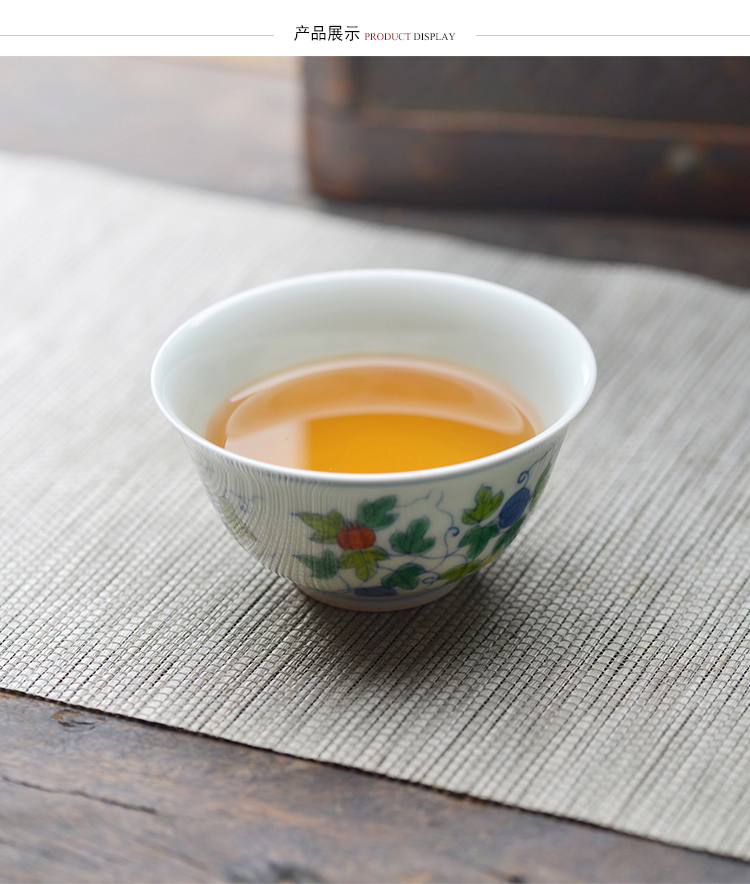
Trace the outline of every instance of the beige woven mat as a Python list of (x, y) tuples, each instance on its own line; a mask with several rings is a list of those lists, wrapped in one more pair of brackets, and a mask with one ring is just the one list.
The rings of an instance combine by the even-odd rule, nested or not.
[[(713, 282), (646, 268), (584, 264), (515, 253), (435, 235), (369, 226), (308, 212), (162, 186), (52, 160), (0, 156), (2, 460), (0, 683), (3, 687), (209, 734), (750, 859), (750, 405), (750, 298)], [(516, 543), (491, 569), (429, 607), (386, 615), (354, 614), (316, 604), (255, 564), (219, 525), (178, 437), (150, 401), (149, 363), (163, 337), (198, 308), (256, 283), (321, 269), (397, 265), (455, 271), (508, 283), (554, 304), (584, 329), (599, 356), (600, 380), (594, 398), (569, 435), (545, 498)]]

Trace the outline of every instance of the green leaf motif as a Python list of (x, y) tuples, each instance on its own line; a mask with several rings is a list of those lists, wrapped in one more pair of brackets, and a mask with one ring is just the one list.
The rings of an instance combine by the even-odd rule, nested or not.
[(254, 543), (257, 539), (253, 532), (248, 528), (244, 524), (237, 514), (229, 501), (225, 497), (220, 497), (219, 502), (223, 514), (229, 527), (237, 535), (246, 539)]
[(514, 523), (500, 536), (493, 549), (493, 554), (507, 547), (515, 538), (519, 532), (527, 516), (524, 515)]
[(530, 509), (535, 506), (549, 479), (551, 471), (551, 466), (547, 465), (541, 474), (534, 489), (531, 500)]
[(342, 515), (338, 512), (334, 510), (325, 515), (321, 515), (312, 513), (298, 513), (299, 517), (308, 525), (314, 529), (311, 540), (317, 543), (332, 543), (336, 542), (337, 533), (344, 527), (344, 520)]
[(487, 525), (477, 525), (467, 530), (458, 545), (460, 547), (468, 546), (468, 554), (470, 558), (474, 558), (478, 557), (492, 537), (495, 537), (499, 532), (499, 526), (494, 522)]
[(424, 535), (430, 524), (428, 517), (422, 517), (411, 522), (405, 532), (397, 532), (390, 536), (391, 546), (396, 552), (407, 555), (419, 555), (431, 549), (435, 543), (435, 538), (425, 538)]
[(324, 579), (335, 576), (338, 569), (338, 563), (332, 551), (326, 550), (321, 557), (300, 554), (296, 557), (311, 570), (311, 577)]
[(441, 579), (453, 582), (460, 579), (468, 574), (473, 572), (482, 567), (482, 563), (478, 561), (471, 562), (468, 562), (454, 568), (440, 575)]
[(494, 513), (500, 506), (504, 497), (502, 490), (493, 496), (490, 486), (482, 486), (478, 491), (475, 497), (475, 508), (463, 510), (462, 521), (466, 524), (476, 524), (482, 521)]
[(365, 549), (354, 549), (345, 551), (339, 560), (339, 566), (344, 569), (353, 568), (357, 577), (362, 580), (368, 579), (374, 574), (377, 569), (377, 562), (389, 558), (388, 553), (378, 547), (373, 546)]
[(388, 588), (400, 588), (406, 590), (413, 590), (419, 585), (419, 578), (425, 569), (420, 565), (413, 563), (403, 565), (383, 579), (382, 585)]
[(396, 520), (397, 515), (388, 512), (396, 505), (397, 499), (395, 496), (386, 496), (372, 502), (364, 501), (358, 508), (356, 520), (359, 524), (376, 530), (389, 526)]

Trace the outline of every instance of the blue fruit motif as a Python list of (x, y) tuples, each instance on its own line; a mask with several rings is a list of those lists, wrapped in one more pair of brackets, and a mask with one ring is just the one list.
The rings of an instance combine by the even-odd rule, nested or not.
[(501, 530), (509, 527), (523, 515), (531, 500), (531, 493), (526, 486), (515, 493), (506, 503), (500, 512), (498, 524)]

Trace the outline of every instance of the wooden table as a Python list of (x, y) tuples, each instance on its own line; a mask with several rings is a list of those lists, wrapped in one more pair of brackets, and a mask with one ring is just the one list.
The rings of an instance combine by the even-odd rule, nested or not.
[[(346, 769), (294, 759), (266, 751), (12, 693), (0, 691), (0, 882), (147, 882), (484, 881), (497, 882), (750, 882), (750, 864), (660, 844), (583, 824), (481, 802)], [(150, 177), (364, 218), (380, 223), (439, 230), (505, 246), (585, 259), (633, 261), (694, 272), (750, 288), (750, 225), (628, 217), (595, 217), (538, 213), (404, 209), (393, 207), (325, 204), (307, 189), (301, 140), (302, 92), (296, 59), (131, 59), (1, 58), (0, 63), (0, 149), (68, 157)]]

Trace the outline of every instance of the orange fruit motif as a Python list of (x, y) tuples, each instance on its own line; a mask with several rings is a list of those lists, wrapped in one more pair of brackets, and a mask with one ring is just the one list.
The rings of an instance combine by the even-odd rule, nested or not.
[(375, 533), (372, 529), (356, 522), (352, 523), (346, 523), (344, 527), (337, 532), (337, 542), (342, 549), (351, 550), (365, 549), (371, 547), (374, 543), (376, 538)]

